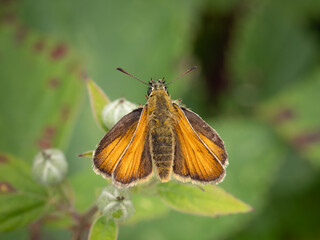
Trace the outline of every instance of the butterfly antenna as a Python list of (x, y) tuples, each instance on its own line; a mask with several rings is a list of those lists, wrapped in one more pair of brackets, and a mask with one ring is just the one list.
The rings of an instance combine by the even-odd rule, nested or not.
[(197, 68), (197, 66), (194, 66), (192, 67), (187, 70), (181, 75), (177, 78), (173, 80), (166, 84), (164, 85), (166, 86), (179, 79), (185, 75), (189, 73)]
[(150, 85), (145, 82), (132, 75), (121, 68), (117, 68), (115, 69), (125, 74), (130, 76), (135, 79), (143, 83), (144, 84), (148, 85), (148, 86)]

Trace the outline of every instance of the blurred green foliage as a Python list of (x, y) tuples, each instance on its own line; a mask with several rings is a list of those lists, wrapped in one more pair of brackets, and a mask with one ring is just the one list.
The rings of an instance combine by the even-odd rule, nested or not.
[(1, 190), (0, 205), (1, 206), (0, 211), (1, 212), (0, 221), (1, 225), (0, 230), (1, 232), (14, 230), (22, 227), (38, 219), (42, 215), (44, 214), (45, 210), (49, 207), (47, 201), (48, 197), (48, 193), (45, 188), (37, 184), (32, 178), (30, 166), (24, 162), (9, 155), (1, 154), (0, 156), (2, 160), (0, 171), (0, 186)]
[(105, 216), (103, 216), (99, 218), (93, 223), (93, 226), (90, 232), (88, 239), (91, 240), (99, 239), (110, 240), (116, 239), (118, 234), (116, 228), (116, 224), (112, 221), (107, 221)]
[[(26, 0), (22, 1), (0, 1), (0, 110), (0, 151), (9, 153), (30, 162), (41, 146), (38, 140), (66, 150), (69, 164), (69, 179), (74, 191), (75, 208), (83, 212), (95, 200), (100, 190), (105, 184), (105, 180), (93, 174), (90, 161), (76, 158), (78, 154), (94, 148), (104, 133), (96, 126), (80, 75), (83, 71), (78, 62), (86, 67), (86, 74), (97, 82), (112, 100), (123, 96), (134, 102), (144, 104), (146, 91), (143, 85), (114, 70), (120, 66), (146, 82), (151, 77), (164, 77), (168, 80), (176, 77), (191, 65), (199, 64), (199, 70), (172, 84), (169, 89), (173, 99), (182, 98), (186, 105), (206, 119), (208, 123), (216, 129), (224, 140), (229, 154), (229, 164), (225, 181), (219, 186), (255, 208), (256, 212), (212, 219), (188, 215), (167, 210), (159, 203), (158, 212), (151, 216), (141, 210), (141, 215), (121, 227), (118, 239), (319, 239), (320, 232), (316, 224), (320, 215), (319, 174), (320, 149), (319, 74), (320, 56), (320, 5), (313, 1), (286, 0), (240, 1), (232, 0), (142, 1), (71, 1)], [(46, 239), (70, 239), (69, 232), (50, 225), (42, 233)], [(24, 239), (28, 234), (25, 228), (11, 233), (0, 234), (1, 239)], [(68, 55), (58, 61), (50, 58), (52, 51), (60, 46), (68, 48)], [(45, 43), (42, 53), (34, 51), (38, 39)], [(153, 209), (156, 199), (136, 208)], [(66, 113), (69, 117), (67, 122), (62, 121)]]
[(54, 146), (58, 148), (65, 148), (69, 140), (70, 133), (73, 128), (75, 117), (82, 98), (83, 81), (80, 76), (81, 72), (80, 63), (68, 45), (51, 37), (41, 35), (35, 31), (26, 27), (18, 18), (9, 11), (3, 13), (0, 32), (0, 42), (1, 64), (0, 68), (1, 74), (1, 110), (0, 127), (1, 135), (6, 137), (0, 138), (1, 144), (1, 150), (8, 152), (27, 160), (31, 162), (35, 153), (40, 149), (47, 148)]

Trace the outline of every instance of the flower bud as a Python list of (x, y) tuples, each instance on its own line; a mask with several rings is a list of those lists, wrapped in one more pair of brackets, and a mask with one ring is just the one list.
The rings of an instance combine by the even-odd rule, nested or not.
[(116, 221), (122, 221), (132, 216), (134, 212), (134, 207), (132, 202), (130, 199), (130, 195), (128, 190), (126, 189), (120, 189), (115, 187), (111, 185), (109, 185), (103, 189), (100, 195), (97, 200), (97, 205), (102, 214), (107, 216), (107, 217)]
[(102, 118), (104, 123), (106, 127), (110, 128), (116, 123), (125, 115), (137, 108), (137, 105), (128, 101), (123, 98), (121, 98), (114, 101), (113, 101), (105, 106), (102, 111)]
[(64, 154), (58, 149), (45, 149), (40, 152), (35, 156), (32, 168), (32, 174), (34, 178), (38, 183), (42, 185), (49, 186), (58, 184), (63, 181), (66, 175), (67, 171), (67, 163)]

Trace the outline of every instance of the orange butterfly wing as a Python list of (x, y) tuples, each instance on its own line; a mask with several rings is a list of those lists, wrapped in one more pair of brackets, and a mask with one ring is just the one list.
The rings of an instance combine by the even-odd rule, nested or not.
[[(225, 175), (225, 170), (223, 165), (220, 161), (218, 157), (214, 152), (215, 149), (211, 149), (213, 145), (210, 143), (210, 139), (204, 137), (202, 138), (195, 130), (189, 121), (184, 112), (177, 104), (173, 104), (177, 121), (176, 120), (175, 128), (177, 137), (176, 140), (175, 156), (173, 168), (173, 174), (178, 180), (185, 181), (191, 180), (192, 182), (201, 183), (219, 182), (222, 181)], [(199, 116), (198, 118), (203, 121)]]
[(223, 166), (227, 166), (228, 164), (227, 153), (225, 149), (223, 140), (220, 137), (216, 131), (212, 128), (199, 116), (195, 113), (187, 109), (182, 107), (181, 109), (182, 109), (186, 117), (196, 133), (198, 134), (201, 139), (214, 154), (218, 159)]
[(152, 164), (149, 143), (149, 128), (148, 123), (147, 104), (144, 108), (140, 118), (139, 123), (131, 141), (121, 158), (119, 162), (114, 170), (112, 177), (115, 184), (122, 186), (131, 186), (135, 185), (138, 181), (141, 182), (147, 181), (151, 175), (152, 171)]
[[(145, 109), (139, 108), (124, 116), (103, 138), (100, 142), (98, 147), (94, 154), (93, 162), (95, 171), (100, 174), (106, 177), (112, 177), (114, 182), (120, 185), (127, 185), (136, 181), (148, 177), (152, 172), (152, 164), (149, 150), (148, 143), (145, 139), (147, 129), (145, 128), (147, 112), (145, 107)], [(134, 152), (136, 153), (133, 155), (130, 153)], [(131, 156), (128, 158), (129, 152)]]

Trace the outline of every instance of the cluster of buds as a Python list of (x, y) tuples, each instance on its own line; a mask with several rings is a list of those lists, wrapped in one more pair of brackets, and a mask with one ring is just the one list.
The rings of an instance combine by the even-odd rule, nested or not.
[(114, 101), (113, 101), (105, 106), (102, 111), (102, 116), (103, 122), (108, 129), (109, 127), (109, 129), (116, 123), (125, 115), (137, 108), (137, 105), (128, 101), (123, 98), (121, 98)]
[(63, 153), (58, 149), (45, 149), (40, 152), (35, 156), (32, 168), (32, 174), (34, 178), (39, 184), (47, 186), (57, 185), (63, 181), (66, 175), (68, 166), (66, 159)]
[(116, 221), (122, 221), (130, 217), (134, 214), (134, 207), (132, 202), (130, 199), (130, 194), (128, 190), (126, 189), (121, 189), (117, 188), (112, 185), (109, 185), (103, 189), (100, 195), (97, 200), (97, 205), (102, 214), (106, 216), (110, 219), (112, 219)]

